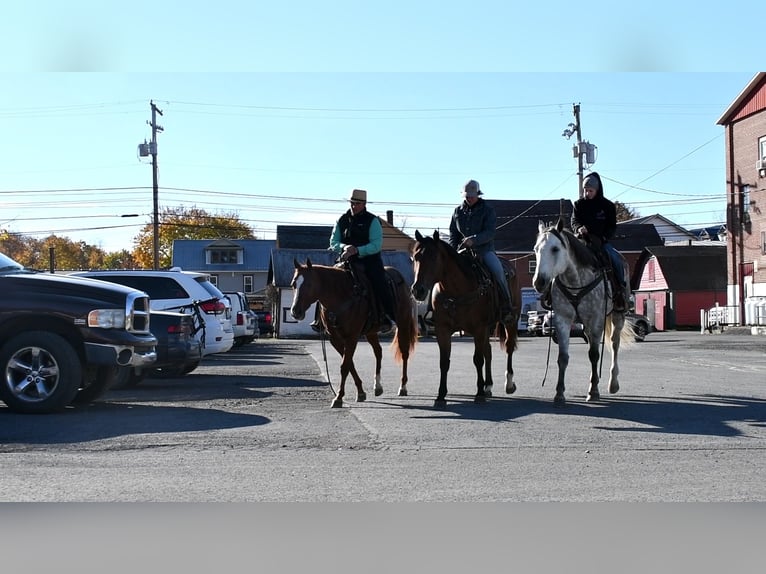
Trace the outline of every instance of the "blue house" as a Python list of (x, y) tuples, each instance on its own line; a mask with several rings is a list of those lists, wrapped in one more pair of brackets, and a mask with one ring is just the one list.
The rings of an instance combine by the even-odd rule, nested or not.
[(222, 239), (210, 240), (196, 240), (182, 239), (173, 241), (172, 256), (172, 265), (186, 270), (206, 273), (210, 275), (211, 280), (222, 292), (242, 291), (250, 297), (266, 298), (265, 290), (272, 252), (276, 245), (276, 240), (243, 239), (239, 240)]

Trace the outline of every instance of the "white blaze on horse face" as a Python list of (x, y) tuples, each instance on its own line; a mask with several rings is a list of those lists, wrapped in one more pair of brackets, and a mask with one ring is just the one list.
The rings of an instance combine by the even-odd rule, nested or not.
[(294, 280), (293, 297), (293, 301), (291, 307), (291, 314), (294, 318), (298, 318), (299, 312), (296, 306), (300, 292), (300, 289), (304, 282), (304, 278), (301, 274)]

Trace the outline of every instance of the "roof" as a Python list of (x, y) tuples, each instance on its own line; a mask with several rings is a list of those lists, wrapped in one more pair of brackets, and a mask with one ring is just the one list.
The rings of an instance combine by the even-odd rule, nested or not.
[[(273, 251), (267, 277), (267, 284), (273, 284), (277, 287), (289, 287), (295, 270), (294, 259), (301, 263), (305, 263), (307, 259), (311, 259), (312, 263), (333, 266), (337, 260), (335, 254), (327, 250), (311, 249), (277, 249)], [(411, 260), (408, 253), (393, 251), (383, 251), (382, 256), (384, 265), (396, 268), (403, 276), (409, 286), (414, 282), (414, 273)]]
[[(219, 271), (266, 271), (269, 265), (270, 254), (276, 243), (274, 240), (245, 239), (237, 240), (177, 239), (173, 241), (172, 256), (172, 265), (186, 269), (203, 270), (207, 273)], [(209, 264), (206, 260), (206, 250), (219, 248), (230, 249), (235, 248), (243, 250), (243, 260), (242, 264), (229, 263), (225, 264)]]
[(278, 225), (276, 229), (276, 244), (279, 249), (300, 249), (308, 250), (325, 249), (329, 247), (333, 226), (321, 225)]
[(654, 256), (659, 264), (669, 289), (676, 291), (727, 291), (727, 276), (726, 247), (722, 245), (692, 245), (690, 246), (663, 246), (649, 247), (639, 260), (639, 264), (643, 267), (650, 257)]
[(566, 226), (570, 223), (573, 206), (572, 200), (561, 199), (557, 200), (484, 200), (495, 208), (497, 219), (497, 230), (495, 236), (495, 248), (497, 252), (518, 253), (528, 253), (532, 251), (538, 234), (538, 225), (540, 221), (547, 225), (554, 225), (559, 218), (563, 216)]
[(614, 248), (621, 252), (639, 252), (649, 246), (659, 246), (664, 243), (656, 228), (653, 224), (645, 223), (635, 223), (631, 222), (619, 222), (614, 236), (611, 241)]
[(754, 76), (748, 84), (728, 107), (716, 122), (717, 125), (724, 125), (728, 124), (731, 118), (738, 112), (741, 105), (747, 101), (751, 94), (766, 76), (765, 72), (758, 72)]

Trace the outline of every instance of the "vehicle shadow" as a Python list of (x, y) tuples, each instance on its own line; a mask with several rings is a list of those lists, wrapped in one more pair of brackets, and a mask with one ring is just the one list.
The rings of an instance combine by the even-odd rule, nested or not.
[(18, 444), (20, 449), (27, 451), (29, 445), (41, 445), (83, 443), (136, 434), (153, 434), (206, 431), (260, 426), (269, 423), (271, 419), (258, 415), (237, 413), (216, 409), (201, 409), (185, 406), (159, 406), (130, 403), (95, 403), (83, 408), (70, 408), (61, 413), (42, 415), (23, 415), (9, 412), (2, 417), (4, 425), (0, 435), (0, 449), (5, 453), (16, 451), (11, 445)]
[(597, 403), (588, 403), (582, 398), (568, 398), (566, 406), (555, 406), (552, 399), (498, 396), (493, 397), (483, 404), (474, 403), (473, 395), (458, 395), (448, 395), (446, 408), (437, 409), (432, 406), (414, 405), (399, 401), (385, 404), (410, 411), (419, 419), (453, 419), (457, 416), (462, 419), (495, 422), (517, 421), (531, 415), (570, 416), (580, 417), (590, 428), (615, 432), (631, 432), (660, 433), (722, 437), (742, 437), (751, 435), (742, 427), (757, 429), (766, 427), (766, 400), (748, 397), (717, 395), (693, 395), (672, 399), (626, 396), (620, 397), (614, 396), (604, 397)]

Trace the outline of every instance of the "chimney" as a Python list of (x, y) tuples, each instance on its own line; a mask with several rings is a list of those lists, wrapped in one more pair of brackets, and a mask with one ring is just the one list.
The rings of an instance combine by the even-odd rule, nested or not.
[(386, 219), (387, 223), (393, 226), (393, 210), (387, 210), (386, 213)]

